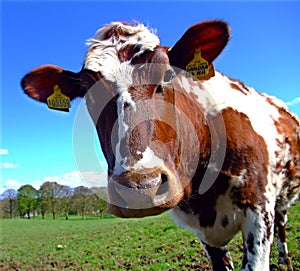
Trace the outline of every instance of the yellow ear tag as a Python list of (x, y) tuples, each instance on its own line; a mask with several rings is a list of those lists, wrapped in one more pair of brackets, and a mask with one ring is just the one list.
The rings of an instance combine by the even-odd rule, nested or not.
[(59, 86), (58, 85), (54, 85), (54, 88), (53, 86), (54, 93), (47, 98), (47, 104), (49, 108), (68, 112), (70, 107), (71, 107), (70, 100), (71, 99), (67, 96), (61, 93), (61, 90)]
[(214, 71), (214, 67), (212, 63), (210, 65), (206, 60), (202, 58), (201, 53), (201, 51), (198, 47), (195, 51), (193, 60), (186, 66), (187, 76), (189, 77), (193, 77), (195, 81), (197, 79), (202, 80), (206, 80), (214, 76), (215, 75)]

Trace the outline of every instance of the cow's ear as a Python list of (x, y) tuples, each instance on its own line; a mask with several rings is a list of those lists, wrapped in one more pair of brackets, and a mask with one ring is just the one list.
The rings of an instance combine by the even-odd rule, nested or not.
[(204, 59), (210, 63), (219, 55), (224, 48), (228, 42), (230, 35), (230, 30), (229, 26), (225, 22), (219, 21), (208, 21), (200, 23), (194, 25), (189, 28), (174, 46), (170, 49), (168, 53), (171, 65), (183, 69), (185, 69), (188, 63), (190, 63), (193, 59), (196, 48), (201, 50), (201, 55)]
[(71, 100), (77, 97), (82, 97), (84, 94), (80, 87), (80, 73), (76, 73), (69, 71), (63, 69), (57, 66), (49, 65), (45, 65), (36, 68), (31, 71), (23, 77), (21, 81), (21, 85), (25, 93), (35, 100), (46, 103), (48, 97), (54, 93), (54, 88), (58, 86), (62, 94), (70, 98)]

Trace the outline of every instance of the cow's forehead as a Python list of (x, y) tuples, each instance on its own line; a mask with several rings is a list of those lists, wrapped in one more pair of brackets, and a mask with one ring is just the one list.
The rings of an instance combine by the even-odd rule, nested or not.
[(128, 86), (132, 82), (122, 82), (125, 80), (130, 80), (133, 68), (128, 61), (122, 62), (119, 57), (118, 53), (128, 46), (135, 46), (140, 49), (131, 57), (135, 57), (138, 55), (143, 53), (148, 50), (153, 51), (160, 43), (158, 38), (152, 29), (150, 30), (142, 24), (138, 24), (133, 26), (119, 22), (115, 22), (103, 27), (98, 30), (93, 38), (89, 39), (87, 43), (89, 47), (85, 57), (84, 68), (96, 72), (100, 72), (105, 79), (118, 84), (122, 83)]

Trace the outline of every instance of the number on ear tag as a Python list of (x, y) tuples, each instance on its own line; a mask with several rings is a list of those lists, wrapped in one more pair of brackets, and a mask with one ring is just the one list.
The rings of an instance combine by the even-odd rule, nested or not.
[(47, 98), (47, 104), (49, 108), (68, 112), (70, 107), (71, 107), (70, 100), (71, 99), (67, 96), (61, 93), (61, 90), (59, 86), (57, 85), (56, 85), (53, 87), (54, 93)]

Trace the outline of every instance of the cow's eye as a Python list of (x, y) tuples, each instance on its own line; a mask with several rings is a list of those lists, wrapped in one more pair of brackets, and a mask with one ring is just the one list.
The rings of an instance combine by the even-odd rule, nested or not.
[(164, 82), (170, 82), (174, 77), (175, 79), (176, 75), (173, 70), (169, 69), (171, 70), (166, 70), (166, 71), (164, 75)]

